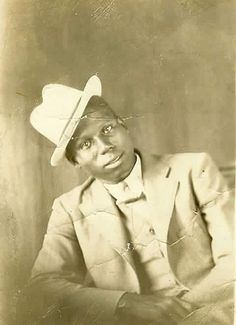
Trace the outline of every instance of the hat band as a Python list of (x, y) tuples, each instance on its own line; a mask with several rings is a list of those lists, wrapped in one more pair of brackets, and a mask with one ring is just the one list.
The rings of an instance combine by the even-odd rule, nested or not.
[[(68, 120), (68, 122), (65, 127), (62, 133), (57, 146), (58, 147), (62, 146), (65, 140), (65, 136), (67, 129), (71, 126), (70, 123), (73, 119), (76, 113), (78, 107), (80, 103), (81, 99), (82, 96), (81, 96), (76, 104), (71, 117)], [(76, 124), (78, 118), (77, 118), (75, 122)], [(70, 139), (73, 134), (74, 133), (72, 133), (70, 137)], [(73, 128), (74, 130), (74, 127)]]

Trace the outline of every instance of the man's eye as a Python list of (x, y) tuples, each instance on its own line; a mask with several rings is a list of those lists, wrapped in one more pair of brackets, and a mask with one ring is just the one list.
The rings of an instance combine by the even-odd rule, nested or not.
[(110, 133), (112, 131), (113, 127), (112, 125), (109, 125), (103, 128), (103, 133), (106, 134)]
[(82, 144), (81, 142), (80, 148), (83, 150), (88, 149), (91, 145), (91, 141), (89, 140), (84, 141)]

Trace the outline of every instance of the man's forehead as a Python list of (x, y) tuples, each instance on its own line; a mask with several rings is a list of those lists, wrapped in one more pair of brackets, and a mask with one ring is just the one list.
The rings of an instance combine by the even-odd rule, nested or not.
[(91, 117), (96, 118), (100, 118), (98, 117), (104, 118), (112, 116), (116, 116), (115, 115), (108, 103), (107, 103), (103, 97), (97, 96), (92, 96), (87, 105), (84, 112), (82, 117), (87, 118)]
[(104, 105), (88, 105), (85, 110), (79, 123), (75, 131), (73, 136), (82, 136), (87, 130), (90, 131), (94, 129), (94, 131), (105, 123), (116, 118), (115, 114), (109, 106), (108, 104)]
[(84, 119), (91, 120), (100, 120), (98, 119), (104, 120), (113, 118), (116, 116), (109, 106), (103, 106), (105, 107), (97, 106), (89, 107), (91, 106), (87, 107), (86, 108), (82, 116), (81, 120), (86, 120)]

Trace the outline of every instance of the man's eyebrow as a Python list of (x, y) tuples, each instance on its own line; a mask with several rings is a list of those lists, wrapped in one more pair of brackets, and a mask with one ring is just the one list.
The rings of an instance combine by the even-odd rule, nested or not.
[(100, 129), (102, 129), (108, 125), (113, 124), (111, 123), (115, 123), (116, 120), (114, 119), (110, 119), (107, 121), (103, 124), (102, 124)]
[[(108, 125), (108, 124), (116, 121), (116, 117), (106, 117), (108, 118), (103, 117), (99, 118), (100, 117), (93, 118), (86, 115), (82, 118), (89, 118), (99, 120), (104, 120), (104, 124), (101, 125), (99, 129), (101, 130), (105, 127), (104, 126)], [(77, 135), (73, 135), (71, 138), (71, 140), (81, 140), (79, 141), (86, 139), (90, 138), (88, 137), (90, 136), (84, 136), (83, 134), (79, 134)]]
[(112, 119), (110, 119), (104, 122), (106, 123), (102, 124), (104, 125), (108, 124), (115, 121)]

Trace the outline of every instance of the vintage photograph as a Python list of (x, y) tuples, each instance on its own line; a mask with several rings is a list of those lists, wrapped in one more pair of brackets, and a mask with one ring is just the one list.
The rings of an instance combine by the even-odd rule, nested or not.
[(234, 1), (215, 0), (1, 0), (0, 5), (1, 42), (0, 171), (1, 210), (0, 221), (1, 252), (0, 257), (0, 325), (233, 325), (235, 313), (234, 304), (235, 263), (234, 240), (235, 155), (234, 68)]

